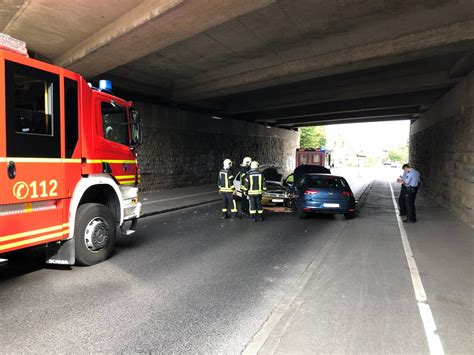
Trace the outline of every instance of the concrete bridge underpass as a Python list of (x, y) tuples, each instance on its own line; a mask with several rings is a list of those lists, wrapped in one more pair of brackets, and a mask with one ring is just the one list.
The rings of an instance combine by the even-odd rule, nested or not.
[(310, 125), (411, 119), (410, 160), (421, 171), (425, 191), (472, 226), (474, 218), (474, 123), (473, 113), (474, 91), (474, 14), (471, 0), (418, 0), (390, 2), (299, 0), (213, 0), (205, 1), (163, 0), (95, 1), (51, 0), (35, 1), (14, 0), (0, 5), (0, 31), (27, 42), (31, 55), (80, 73), (93, 82), (102, 79), (112, 79), (116, 93), (138, 102), (144, 118), (145, 143), (140, 154), (144, 190), (154, 190), (211, 182), (223, 158), (229, 156), (236, 160), (245, 155), (251, 155), (262, 161), (275, 163), (288, 170), (298, 142), (297, 128)]

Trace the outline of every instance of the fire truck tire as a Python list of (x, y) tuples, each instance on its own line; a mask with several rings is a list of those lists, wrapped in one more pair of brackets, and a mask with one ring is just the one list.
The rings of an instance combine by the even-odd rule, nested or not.
[(74, 240), (75, 238), (75, 250), (76, 264), (87, 266), (97, 264), (107, 259), (110, 255), (115, 245), (116, 233), (116, 222), (109, 208), (101, 204), (95, 203), (87, 203), (82, 205), (78, 208), (75, 225)]

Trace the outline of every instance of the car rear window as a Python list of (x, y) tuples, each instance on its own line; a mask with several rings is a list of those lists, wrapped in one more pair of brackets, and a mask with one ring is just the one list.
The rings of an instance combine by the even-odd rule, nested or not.
[(348, 186), (346, 182), (341, 178), (337, 177), (315, 176), (308, 176), (306, 180), (307, 180), (306, 183), (307, 187), (312, 188), (347, 188)]

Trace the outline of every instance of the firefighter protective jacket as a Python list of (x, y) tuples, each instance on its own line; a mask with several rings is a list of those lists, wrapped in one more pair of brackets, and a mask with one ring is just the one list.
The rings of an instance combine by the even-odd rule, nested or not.
[(266, 191), (266, 183), (265, 179), (262, 174), (262, 173), (256, 170), (250, 170), (246, 177), (244, 186), (241, 188), (250, 196), (258, 196), (263, 194), (263, 191)]
[(234, 177), (230, 170), (228, 169), (223, 169), (219, 172), (218, 181), (219, 192), (225, 192), (229, 193), (230, 192), (234, 192), (235, 186), (234, 188), (233, 181)]
[(240, 169), (240, 180), (241, 186), (244, 186), (246, 177), (249, 171), (250, 170), (248, 166), (242, 166), (241, 164)]

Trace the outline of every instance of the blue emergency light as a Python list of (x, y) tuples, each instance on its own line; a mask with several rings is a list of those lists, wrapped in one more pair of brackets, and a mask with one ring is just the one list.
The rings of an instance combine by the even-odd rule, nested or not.
[(101, 91), (112, 92), (112, 82), (109, 80), (100, 80), (99, 83), (99, 88)]

